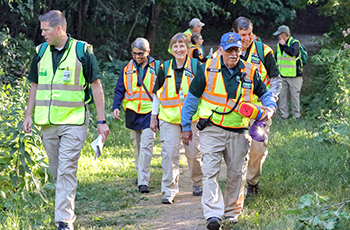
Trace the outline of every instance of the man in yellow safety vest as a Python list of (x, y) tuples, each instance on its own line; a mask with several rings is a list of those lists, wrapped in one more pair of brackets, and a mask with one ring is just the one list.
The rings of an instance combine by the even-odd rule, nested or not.
[[(42, 32), (41, 34), (47, 41), (37, 47), (37, 52), (33, 58), (28, 78), (32, 83), (29, 95), (27, 110), (22, 128), (25, 133), (31, 133), (32, 115), (34, 110), (34, 122), (41, 127), (43, 144), (49, 159), (49, 166), (56, 188), (55, 211), (55, 223), (58, 230), (74, 229), (73, 223), (76, 218), (74, 213), (75, 205), (75, 198), (78, 180), (77, 176), (78, 160), (87, 135), (89, 116), (87, 104), (91, 99), (89, 92), (90, 86), (96, 103), (97, 117), (97, 130), (104, 142), (110, 132), (105, 120), (104, 107), (104, 96), (96, 59), (89, 45), (76, 40), (66, 33), (67, 23), (66, 19), (60, 11), (53, 10), (39, 17)], [(82, 61), (78, 59), (77, 49), (79, 43), (84, 44)]]

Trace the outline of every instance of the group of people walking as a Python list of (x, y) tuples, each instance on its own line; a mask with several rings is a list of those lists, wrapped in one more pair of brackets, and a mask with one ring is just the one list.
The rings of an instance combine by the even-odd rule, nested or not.
[[(159, 129), (163, 173), (161, 185), (163, 196), (161, 203), (172, 204), (176, 199), (176, 195), (179, 191), (179, 163), (180, 149), (184, 147), (193, 185), (193, 196), (202, 196), (202, 206), (208, 229), (219, 229), (223, 220), (236, 223), (243, 207), (245, 196), (252, 196), (258, 194), (258, 182), (267, 153), (267, 138), (271, 124), (271, 119), (277, 108), (276, 102), (285, 77), (294, 77), (279, 75), (285, 60), (298, 62), (298, 56), (289, 48), (294, 45), (287, 41), (282, 42), (286, 29), (277, 31), (280, 38), (276, 64), (272, 49), (268, 46), (254, 39), (253, 25), (248, 18), (240, 17), (233, 22), (232, 32), (223, 34), (216, 55), (204, 57), (201, 47), (203, 39), (200, 34), (203, 24), (197, 17), (191, 20), (189, 30), (176, 34), (171, 38), (168, 51), (174, 56), (169, 60), (162, 62), (151, 57), (149, 43), (145, 38), (137, 38), (131, 45), (131, 59), (121, 71), (115, 90), (113, 109), (113, 118), (120, 119), (121, 105), (125, 111), (125, 125), (130, 131), (130, 138), (134, 148), (135, 166), (138, 177), (136, 183), (140, 193), (149, 193), (150, 170), (155, 136)], [(73, 224), (75, 220), (74, 203), (77, 184), (77, 164), (80, 152), (86, 137), (88, 118), (87, 104), (91, 99), (88, 92), (91, 85), (97, 110), (97, 128), (104, 141), (110, 132), (104, 116), (104, 100), (95, 57), (89, 45), (73, 39), (66, 32), (66, 19), (60, 11), (51, 11), (39, 17), (43, 36), (47, 42), (37, 46), (37, 52), (33, 58), (28, 79), (33, 82), (30, 91), (27, 111), (23, 125), (24, 132), (31, 132), (31, 116), (34, 111), (34, 122), (42, 127), (43, 143), (49, 157), (49, 165), (56, 185), (55, 222), (59, 230), (74, 228)], [(227, 180), (224, 198), (218, 180), (222, 157), (227, 165)], [(263, 141), (256, 139), (248, 128), (255, 125), (255, 119), (263, 122), (265, 130)], [(248, 185), (245, 193), (245, 182), (247, 178)]]

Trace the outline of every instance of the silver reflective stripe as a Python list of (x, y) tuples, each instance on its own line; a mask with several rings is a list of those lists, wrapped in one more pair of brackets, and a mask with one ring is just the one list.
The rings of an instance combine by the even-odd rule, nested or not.
[[(252, 64), (247, 62), (245, 65), (245, 73), (247, 73), (247, 75), (246, 79), (250, 79), (251, 69), (253, 65)], [(242, 88), (245, 92), (244, 93), (244, 101), (250, 101), (250, 97), (251, 91), (252, 89), (243, 88), (242, 86), (241, 90)], [(252, 87), (253, 89), (253, 86)]]
[(170, 100), (160, 100), (160, 102), (163, 107), (166, 106), (172, 106), (177, 105), (179, 104), (179, 100), (177, 99), (174, 99)]
[(289, 61), (295, 61), (295, 58), (293, 57), (278, 57), (278, 60)]
[(84, 101), (70, 102), (66, 101), (52, 100), (35, 100), (36, 106), (51, 106), (68, 107), (83, 107), (85, 105)]
[(281, 65), (280, 63), (279, 67), (284, 68), (296, 68), (296, 66), (294, 65)]
[(165, 80), (163, 85), (163, 89), (164, 89), (161, 95), (161, 98), (165, 98), (166, 96), (167, 82), (168, 80), (172, 79), (170, 78), (167, 80), (168, 73), (171, 68), (172, 70), (172, 65), (173, 61), (171, 60), (169, 64), (169, 67), (166, 74), (164, 71), (165, 76)]
[[(229, 100), (228, 103), (228, 107), (230, 107), (232, 109), (235, 105), (236, 104), (233, 100)], [(236, 111), (237, 113), (238, 109), (237, 111), (238, 106), (237, 106), (234, 111)]]
[(226, 98), (214, 96), (209, 94), (205, 91), (204, 91), (202, 95), (202, 97), (210, 101), (211, 102), (217, 103), (222, 105), (223, 107), (226, 103)]
[[(56, 84), (39, 84), (37, 90), (58, 90), (75, 91), (82, 91), (84, 90), (84, 86), (82, 85), (74, 85)], [(78, 79), (79, 81), (79, 78)]]
[[(212, 72), (210, 71), (208, 75), (208, 83), (207, 87), (208, 91), (212, 92), (213, 85), (215, 77), (216, 72)], [(209, 68), (212, 69), (216, 69), (216, 65), (218, 61), (218, 57), (219, 59), (220, 57), (221, 56), (217, 57), (211, 60)], [(205, 71), (207, 71), (206, 69)]]
[[(138, 94), (133, 94), (131, 95), (125, 94), (125, 99), (129, 100), (132, 99), (139, 99), (139, 94), (137, 93)], [(148, 95), (145, 93), (143, 93), (141, 94), (142, 98), (147, 99), (149, 99)], [(151, 95), (152, 97), (153, 99), (153, 95)]]
[(75, 83), (73, 84), (78, 85), (79, 85), (79, 81), (80, 77), (81, 67), (82, 65), (77, 56), (76, 60), (75, 75)]
[[(126, 74), (127, 78), (126, 81), (127, 79), (127, 86), (128, 94), (132, 94), (133, 93), (132, 88), (132, 74)], [(127, 73), (132, 70), (133, 65), (133, 61), (132, 60), (128, 63), (128, 67), (125, 73)]]

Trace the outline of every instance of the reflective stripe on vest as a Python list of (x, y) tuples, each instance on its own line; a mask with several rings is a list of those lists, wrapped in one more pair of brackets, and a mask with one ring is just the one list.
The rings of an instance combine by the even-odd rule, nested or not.
[(191, 47), (190, 50), (190, 58), (194, 58), (193, 55), (194, 50), (196, 50), (197, 48), (198, 52), (198, 55), (200, 59), (203, 59), (202, 53), (200, 48), (198, 46), (191, 44), (190, 47)]
[[(176, 86), (175, 73), (172, 67), (173, 63), (173, 59), (168, 61), (169, 65), (168, 70), (164, 69), (165, 79), (163, 86), (157, 91), (157, 95), (161, 104), (159, 115), (159, 119), (163, 120), (167, 122), (176, 124), (180, 124), (181, 120), (181, 110), (188, 93), (190, 84), (194, 77), (192, 70), (192, 60), (188, 57), (184, 65), (184, 69), (181, 82), (181, 86), (178, 94), (176, 91)], [(193, 121), (198, 119), (197, 115), (194, 115), (192, 118)], [(167, 66), (167, 63), (164, 63), (164, 66)]]
[[(297, 73), (297, 60), (300, 59), (300, 51), (298, 57), (293, 57), (288, 55), (285, 51), (281, 52), (280, 46), (281, 45), (277, 44), (277, 65), (278, 65), (281, 76), (286, 77), (296, 77)], [(288, 43), (286, 44), (290, 47), (292, 45), (291, 42), (293, 39), (294, 38), (290, 37)], [(294, 42), (298, 42), (300, 47), (300, 45), (299, 41), (294, 39)]]
[[(38, 85), (36, 93), (35, 109), (34, 114), (34, 120), (37, 125), (49, 125), (47, 124), (62, 125), (69, 124), (76, 125), (80, 125), (84, 124), (85, 118), (85, 104), (88, 102), (84, 102), (85, 95), (84, 88), (87, 86), (83, 74), (83, 70), (81, 62), (78, 59), (76, 52), (76, 47), (77, 41), (72, 38), (69, 42), (69, 46), (63, 55), (55, 73), (52, 67), (52, 54), (50, 46), (47, 47), (41, 59), (38, 63)], [(41, 47), (37, 46), (37, 53)]]
[[(138, 76), (137, 69), (135, 65), (133, 60), (131, 60), (124, 69), (123, 77), (124, 79), (124, 84), (126, 91), (124, 97), (123, 105), (124, 109), (130, 109), (140, 114), (146, 114), (152, 111), (152, 102), (142, 85), (140, 86), (137, 85), (138, 81)], [(156, 62), (152, 62), (147, 69), (143, 82), (153, 99), (153, 94), (152, 92), (155, 80), (156, 80), (155, 63)], [(142, 76), (139, 77), (142, 78)]]
[[(216, 58), (208, 60), (205, 65), (205, 69), (206, 87), (199, 102), (198, 111), (199, 117), (204, 118), (208, 118), (212, 113), (212, 109), (221, 112), (227, 112), (232, 109), (241, 93), (243, 93), (239, 103), (245, 101), (250, 103), (253, 98), (254, 84), (254, 76), (256, 68), (251, 63), (244, 62), (245, 68), (240, 71), (248, 73), (243, 83), (241, 80), (236, 91), (236, 98), (227, 100), (227, 93), (221, 69), (221, 60), (220, 56)], [(214, 124), (224, 127), (235, 128), (240, 128), (247, 127), (249, 123), (249, 119), (244, 117), (237, 113), (236, 109), (228, 115), (222, 115), (214, 113), (211, 119)]]

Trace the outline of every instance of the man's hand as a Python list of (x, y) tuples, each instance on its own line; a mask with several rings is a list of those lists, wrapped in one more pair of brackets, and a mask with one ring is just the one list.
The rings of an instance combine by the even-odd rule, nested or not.
[(114, 118), (120, 120), (119, 114), (120, 116), (120, 110), (119, 109), (115, 109), (113, 112), (113, 114)]
[(258, 120), (266, 121), (265, 122), (270, 119), (272, 118), (272, 117), (275, 113), (276, 109), (269, 107), (263, 106), (261, 106), (259, 107), (265, 110), (265, 113), (263, 117)]
[(157, 115), (153, 115), (152, 113), (151, 118), (150, 127), (153, 132), (156, 133), (157, 133), (157, 128), (158, 124), (157, 119)]
[(192, 131), (182, 131), (182, 135), (183, 143), (188, 146), (189, 146), (189, 141), (192, 141)]
[(31, 125), (32, 121), (31, 116), (26, 117), (28, 116), (26, 116), (23, 122), (22, 127), (22, 128), (25, 133), (30, 133), (31, 131)]
[(102, 142), (106, 142), (105, 141), (107, 137), (110, 133), (110, 132), (109, 128), (107, 124), (97, 124), (97, 130), (99, 135), (101, 134), (103, 139)]
[(279, 41), (277, 42), (282, 45), (285, 45), (285, 41), (284, 40), (281, 36), (280, 34), (278, 37)]

